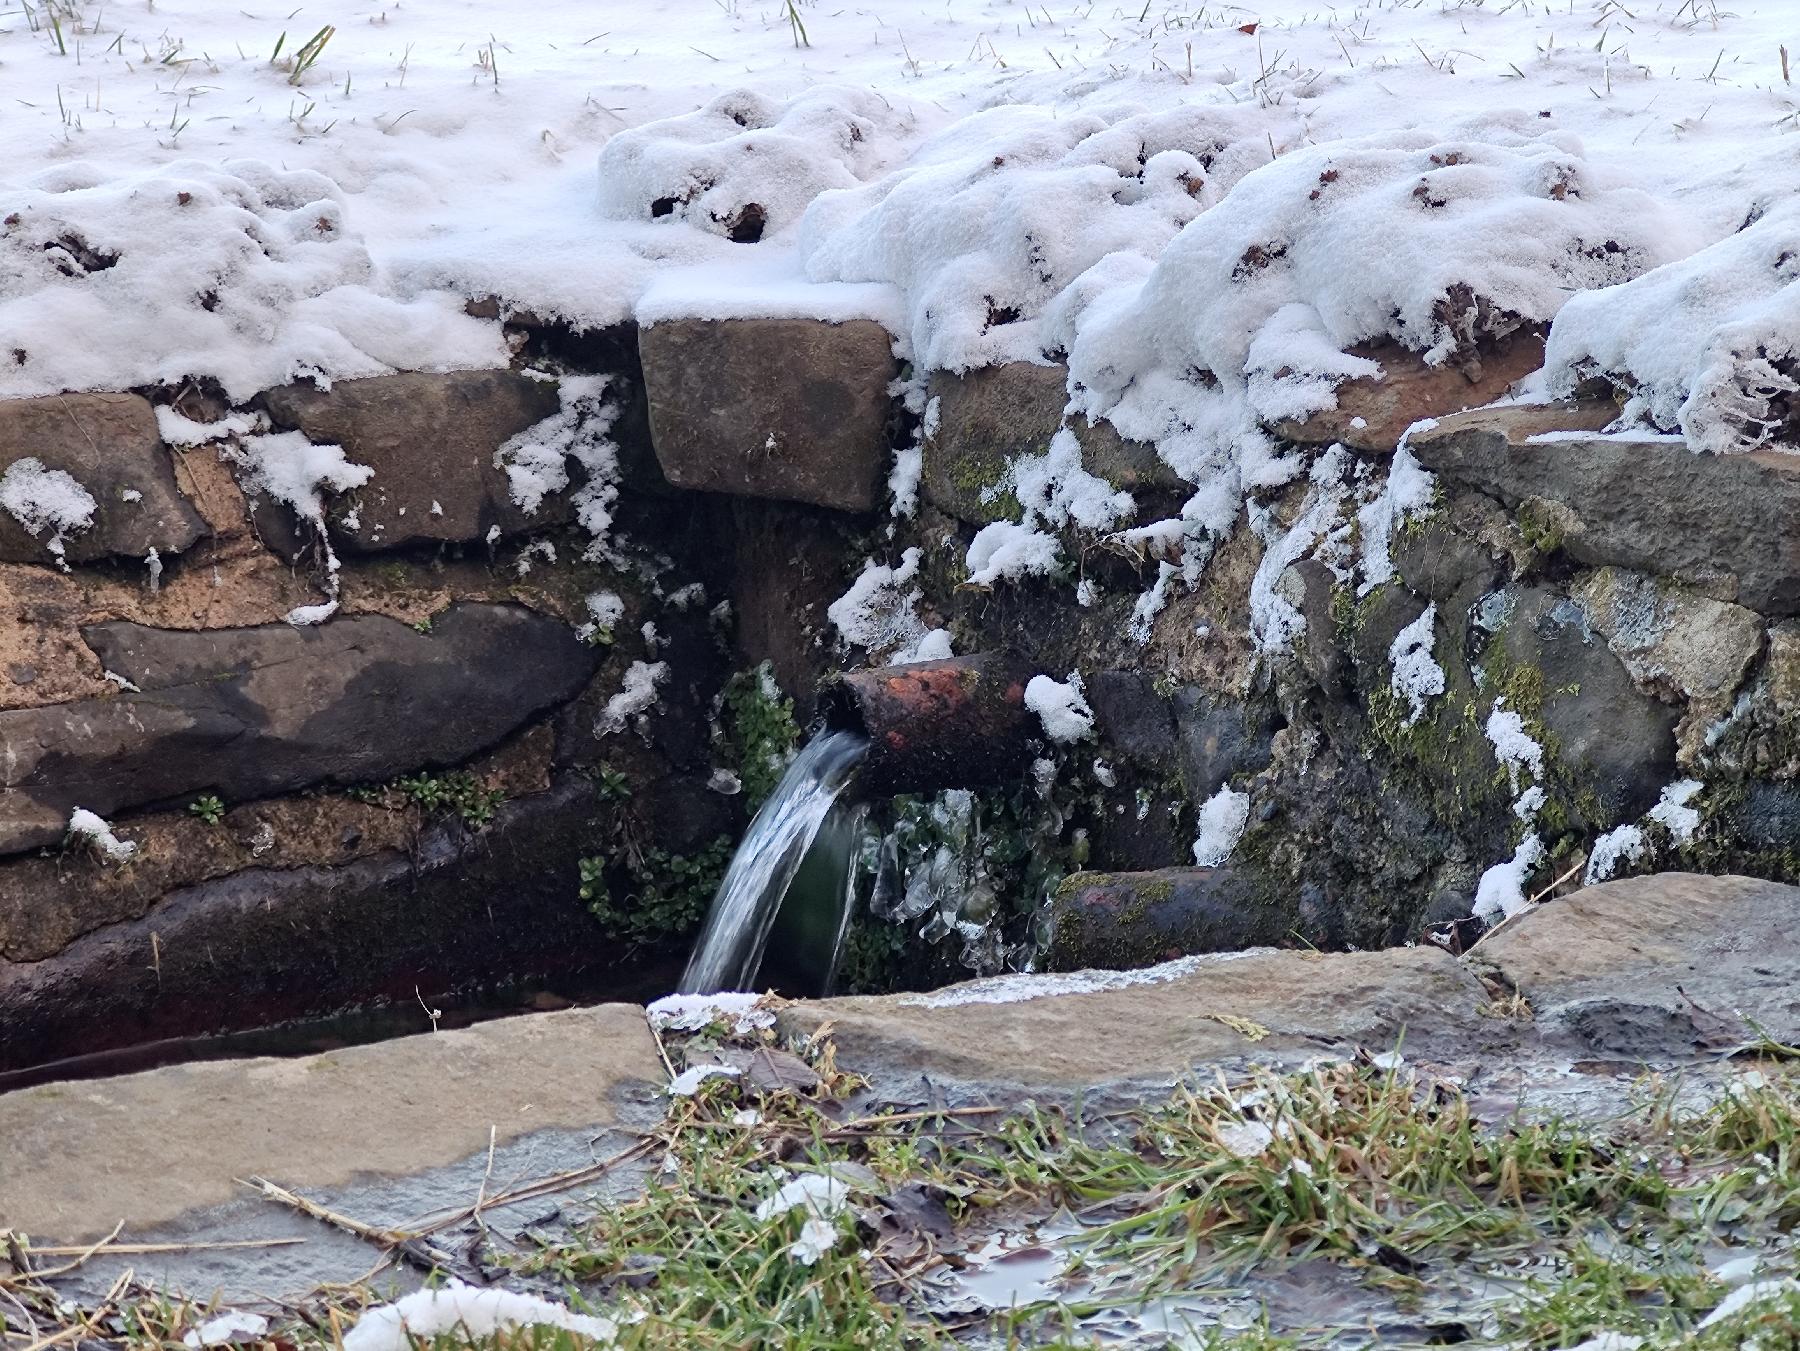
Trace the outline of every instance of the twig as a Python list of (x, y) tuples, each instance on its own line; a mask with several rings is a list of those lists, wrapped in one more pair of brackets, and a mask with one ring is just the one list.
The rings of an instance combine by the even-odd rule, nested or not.
[[(299, 1235), (263, 1239), (210, 1241), (206, 1242), (112, 1243), (104, 1245), (104, 1255), (138, 1255), (276, 1247), (300, 1244), (308, 1241)], [(97, 1249), (70, 1245), (56, 1246), (33, 1246), (26, 1255), (57, 1257), (76, 1255), (94, 1255)], [(33, 1276), (44, 1272), (31, 1272)]]
[[(615, 1167), (647, 1151), (656, 1141), (657, 1137), (648, 1134), (632, 1145), (594, 1164), (569, 1172), (553, 1175), (495, 1195), (485, 1201), (484, 1208), (504, 1206), (565, 1190), (598, 1178)], [(466, 1207), (436, 1219), (429, 1217), (415, 1228), (414, 1237), (423, 1237), (437, 1232), (470, 1218), (474, 1212), (472, 1207)]]
[(950, 1109), (928, 1109), (896, 1114), (864, 1117), (842, 1125), (825, 1134), (836, 1135), (870, 1126), (879, 1126), (925, 1119), (997, 1114), (1008, 1110), (1001, 1106), (980, 1106)]
[(318, 1203), (289, 1191), (266, 1179), (252, 1178), (240, 1182), (260, 1192), (264, 1197), (357, 1237), (383, 1246), (396, 1247), (416, 1236), (395, 1230), (378, 1228), (332, 1210)]
[(497, 1126), (490, 1123), (490, 1138), (485, 1171), (471, 1213), (473, 1219), (478, 1226), (482, 1226), (481, 1213), (485, 1200), (487, 1187), (492, 1175), (497, 1137)]
[[(75, 1249), (75, 1260), (60, 1267), (43, 1270), (29, 1271), (28, 1280), (39, 1282), (47, 1278), (63, 1275), (78, 1268), (107, 1246), (123, 1230), (122, 1218), (106, 1236), (87, 1248)], [(20, 1280), (16, 1278), (0, 1279), (0, 1286), (21, 1284)], [(8, 1231), (9, 1249), (13, 1243), (12, 1231)]]

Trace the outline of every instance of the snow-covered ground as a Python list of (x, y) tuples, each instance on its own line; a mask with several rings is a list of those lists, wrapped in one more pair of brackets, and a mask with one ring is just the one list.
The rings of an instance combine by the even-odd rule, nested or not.
[[(304, 370), (336, 374), (501, 362), (495, 327), (459, 317), (462, 296), (487, 294), (589, 323), (693, 313), (860, 315), (887, 320), (924, 364), (956, 366), (1070, 350), (1090, 408), (1154, 432), (1191, 412), (1166, 386), (1176, 363), (1235, 364), (1240, 393), (1264, 410), (1318, 404), (1320, 379), (1345, 372), (1337, 347), (1381, 328), (1438, 353), (1456, 339), (1429, 315), (1433, 289), (1451, 272), (1479, 269), (1534, 319), (1570, 294), (1701, 250), (1800, 184), (1796, 107), (1781, 50), (1800, 49), (1800, 5), (1703, 0), (1430, 0), (1426, 3), (1043, 5), (1033, 0), (874, 0), (851, 6), (688, 0), (656, 5), (545, 0), (527, 7), (453, 0), (244, 9), (207, 0), (11, 0), (0, 12), (0, 396), (216, 374), (239, 396)], [(1278, 279), (1221, 293), (1244, 249), (1274, 228), (1294, 236)], [(1646, 333), (1596, 333), (1588, 313), (1570, 350), (1620, 364)], [(1422, 222), (1409, 194), (1445, 144), (1463, 148), (1435, 177), (1452, 206)], [(1170, 251), (1181, 226), (1224, 202), (1232, 210)], [(1300, 375), (1257, 381), (1295, 351), (1311, 357)], [(1303, 213), (1322, 185), (1350, 205)], [(1188, 304), (1170, 313), (1172, 295), (1217, 303), (1214, 323)], [(1294, 169), (1235, 185), (1276, 158)]]

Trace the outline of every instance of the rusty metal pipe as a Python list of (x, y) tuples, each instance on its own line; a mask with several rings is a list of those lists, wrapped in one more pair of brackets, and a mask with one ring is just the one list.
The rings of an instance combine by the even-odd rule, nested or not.
[(829, 677), (819, 691), (819, 707), (827, 729), (859, 732), (869, 739), (870, 749), (849, 790), (849, 796), (873, 797), (1007, 783), (1023, 776), (1032, 760), (1035, 721), (1024, 707), (1024, 689), (1032, 669), (1006, 653), (986, 654), (862, 670)]

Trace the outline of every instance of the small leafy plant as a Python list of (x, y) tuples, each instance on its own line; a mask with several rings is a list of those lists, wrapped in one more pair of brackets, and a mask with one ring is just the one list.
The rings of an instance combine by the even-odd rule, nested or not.
[(210, 794), (198, 796), (187, 808), (188, 812), (210, 826), (216, 826), (221, 822), (225, 813), (225, 805), (218, 796)]

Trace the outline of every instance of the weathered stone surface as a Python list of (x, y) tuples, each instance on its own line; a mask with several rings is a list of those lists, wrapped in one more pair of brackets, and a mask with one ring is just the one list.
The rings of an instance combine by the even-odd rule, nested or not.
[[(111, 556), (144, 557), (152, 547), (163, 553), (180, 553), (206, 534), (206, 523), (177, 486), (171, 455), (161, 441), (151, 404), (134, 394), (102, 393), (0, 401), (0, 475), (19, 459), (36, 458), (48, 469), (61, 470), (76, 479), (96, 501), (92, 526), (64, 537), (65, 559), (84, 563)], [(0, 509), (0, 561), (45, 562), (48, 531), (33, 537), (10, 513)]]
[(1422, 520), (1406, 522), (1390, 539), (1390, 557), (1396, 573), (1409, 590), (1439, 604), (1441, 612), (1465, 613), (1477, 598), (1497, 585), (1505, 573), (1506, 558), (1484, 539), (1487, 515), (1501, 515), (1487, 499), (1473, 494), (1459, 494), (1442, 510), (1432, 512)]
[(1751, 1019), (1779, 1043), (1794, 1044), (1800, 1028), (1800, 888), (1748, 878), (1671, 873), (1600, 884), (1539, 908), (1480, 942), (1472, 955), (1492, 965), (1531, 1003), (1539, 1028), (1550, 1035), (1568, 1035), (1596, 1052), (1655, 1061), (1738, 1046), (1755, 1038)]
[(1712, 596), (1776, 617), (1800, 613), (1800, 457), (1768, 452), (1725, 456), (1695, 455), (1675, 438), (1544, 435), (1597, 429), (1617, 414), (1612, 404), (1573, 406), (1525, 406), (1485, 409), (1452, 417), (1409, 439), (1409, 448), (1425, 467), (1515, 507), (1531, 499), (1554, 505), (1556, 544), (1579, 562), (1626, 568), (1682, 581)]
[(1209, 798), (1236, 774), (1258, 770), (1268, 765), (1271, 755), (1271, 739), (1277, 725), (1272, 710), (1258, 705), (1219, 698), (1195, 686), (1185, 686), (1175, 694), (1176, 718), (1180, 751), (1180, 772), (1190, 797), (1197, 802)]
[(1584, 823), (1595, 831), (1638, 816), (1656, 802), (1662, 787), (1675, 778), (1675, 711), (1642, 693), (1602, 638), (1589, 628), (1578, 605), (1544, 590), (1518, 589), (1499, 641), (1507, 665), (1543, 696), (1538, 717), (1554, 742), (1549, 747), (1575, 789), (1591, 791), (1603, 818)]
[[(928, 501), (962, 520), (979, 525), (1016, 514), (1006, 491), (984, 501), (983, 490), (1000, 481), (1009, 462), (1023, 454), (1042, 454), (1061, 425), (1067, 400), (1067, 366), (1018, 362), (982, 368), (959, 375), (941, 371), (931, 373), (928, 391), (937, 404), (936, 431), (925, 440), (922, 457), (923, 491)], [(1076, 419), (1071, 427), (1081, 444), (1083, 467), (1124, 490), (1182, 489), (1183, 482), (1148, 443), (1123, 439), (1109, 423)]]
[(734, 638), (745, 666), (769, 661), (782, 692), (793, 699), (802, 724), (810, 720), (816, 688), (824, 674), (841, 664), (827, 610), (851, 583), (844, 564), (854, 551), (828, 512), (791, 503), (738, 499), (731, 502), (732, 544), (730, 600), (735, 621)]
[(384, 616), (341, 617), (319, 628), (266, 627), (184, 632), (119, 623), (92, 625), (83, 633), (106, 667), (138, 685), (140, 693), (0, 713), (0, 757), (9, 767), (0, 795), (0, 853), (55, 843), (77, 805), (103, 814), (212, 791), (231, 803), (323, 783), (371, 782), (417, 768), (449, 766), (491, 746), (535, 716), (577, 695), (598, 666), (600, 652), (579, 642), (567, 626), (514, 605), (457, 604), (425, 635)]
[(897, 370), (889, 334), (871, 320), (833, 324), (814, 320), (743, 319), (723, 321), (669, 320), (641, 330), (639, 344), (656, 457), (669, 481), (679, 487), (782, 499), (864, 513), (875, 508), (888, 460), (890, 405), (887, 389)]
[[(195, 1207), (219, 1205), (244, 1195), (239, 1179), (265, 1175), (312, 1196), (370, 1174), (413, 1175), (473, 1157), (478, 1181), (493, 1129), (498, 1146), (495, 1179), (541, 1175), (525, 1145), (533, 1133), (561, 1128), (589, 1135), (620, 1117), (620, 1100), (646, 1093), (664, 1077), (639, 1007), (611, 1004), (498, 1022), (299, 1058), (204, 1062), (80, 1084), (54, 1084), (0, 1096), (0, 1137), (7, 1141), (7, 1180), (0, 1192), (0, 1226), (62, 1241), (97, 1239), (122, 1219), (133, 1234), (172, 1222)], [(443, 1203), (460, 1206), (473, 1198), (473, 1187), (444, 1188)], [(258, 1218), (265, 1232), (281, 1212), (258, 1200)], [(309, 1238), (329, 1232), (310, 1222)]]
[(1068, 971), (1092, 968), (1122, 970), (1151, 965), (1186, 955), (1235, 951), (1280, 940), (1292, 928), (1292, 913), (1260, 900), (1246, 880), (1227, 867), (1176, 867), (1143, 872), (1073, 874), (1060, 885), (1052, 902), (1053, 937), (1042, 963), (1046, 971)]
[[(1436, 949), (1416, 948), (1369, 953), (1326, 954), (1263, 952), (1205, 957), (1163, 973), (1071, 974), (978, 981), (934, 994), (829, 999), (784, 1010), (783, 1026), (809, 1033), (830, 1022), (842, 1065), (914, 1083), (921, 1073), (997, 1086), (1105, 1085), (1181, 1074), (1197, 1064), (1294, 1063), (1329, 1050), (1390, 1050), (1404, 1037), (1408, 1056), (1426, 1055), (1449, 1044), (1466, 1051), (1473, 1035), (1493, 1027), (1475, 1011), (1490, 998), (1473, 974)], [(1223, 1016), (1262, 1026), (1268, 1034), (1256, 1041), (1215, 1018)]]
[(676, 972), (610, 944), (579, 898), (578, 864), (599, 799), (590, 781), (573, 775), (546, 792), (502, 803), (482, 831), (470, 836), (454, 818), (439, 818), (403, 849), (387, 850), (339, 867), (253, 868), (166, 894), (144, 917), (90, 932), (53, 957), (32, 963), (0, 963), (0, 1069), (14, 1069), (149, 1041), (243, 1030), (387, 1000), (414, 1000), (486, 983), (535, 977), (583, 977), (590, 985), (615, 979), (620, 997), (642, 998), (668, 988)]
[(1730, 711), (1734, 695), (1763, 649), (1764, 622), (1758, 614), (1741, 606), (1715, 600), (1642, 574), (1602, 567), (1582, 578), (1571, 591), (1592, 625), (1606, 640), (1639, 686), (1671, 701), (1686, 700), (1689, 706), (1678, 733), (1683, 763), (1691, 763), (1703, 749), (1707, 729)]
[(1178, 763), (1176, 722), (1172, 702), (1157, 690), (1153, 676), (1141, 671), (1105, 670), (1086, 676), (1084, 694), (1094, 713), (1099, 741), (1110, 751), (1143, 768), (1165, 774), (1174, 773)]
[(494, 464), (496, 451), (510, 438), (560, 410), (557, 384), (504, 370), (473, 370), (442, 373), (406, 373), (335, 382), (328, 391), (301, 382), (266, 392), (259, 400), (277, 426), (302, 431), (312, 441), (342, 445), (350, 461), (375, 470), (369, 484), (333, 499), (327, 513), (334, 541), (348, 550), (386, 550), (424, 542), (471, 542), (483, 540), (493, 527), (508, 534), (568, 519), (567, 497), (548, 498), (533, 516), (515, 506), (505, 471)]
[(1409, 425), (1426, 418), (1440, 418), (1487, 404), (1504, 395), (1515, 382), (1543, 365), (1544, 333), (1534, 330), (1512, 336), (1481, 359), (1467, 363), (1429, 367), (1419, 355), (1390, 342), (1352, 346), (1349, 353), (1379, 362), (1383, 372), (1381, 379), (1359, 378), (1344, 382), (1337, 388), (1337, 407), (1301, 420), (1284, 420), (1276, 428), (1283, 437), (1304, 444), (1341, 443), (1366, 452), (1392, 452)]

